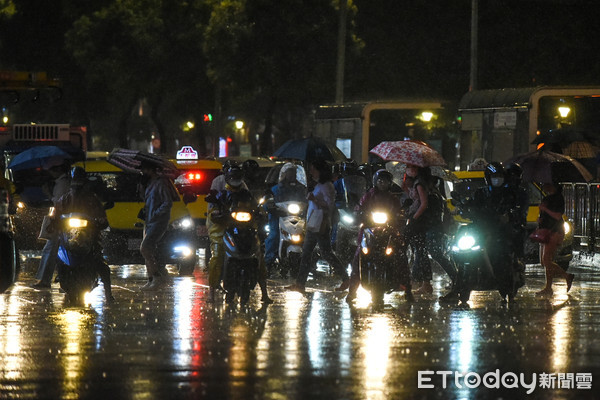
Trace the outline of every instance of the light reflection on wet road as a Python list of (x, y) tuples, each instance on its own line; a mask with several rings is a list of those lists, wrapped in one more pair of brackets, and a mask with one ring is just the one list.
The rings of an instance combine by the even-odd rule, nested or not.
[[(185, 399), (189, 398), (310, 399), (344, 399), (523, 398), (527, 389), (488, 388), (454, 384), (455, 375), (449, 376), (444, 390), (442, 371), (472, 372), (482, 377), (489, 372), (524, 374), (528, 384), (535, 372), (539, 383), (529, 398), (600, 398), (596, 394), (600, 381), (590, 383), (593, 389), (583, 389), (587, 376), (600, 379), (600, 284), (597, 269), (572, 267), (577, 276), (572, 292), (567, 296), (564, 283), (556, 284), (553, 299), (537, 299), (533, 294), (543, 286), (543, 275), (540, 266), (528, 266), (527, 286), (520, 293), (516, 306), (501, 306), (496, 292), (473, 293), (470, 310), (440, 305), (435, 301), (447, 283), (440, 273), (435, 282), (435, 296), (418, 297), (415, 305), (406, 304), (400, 292), (386, 296), (386, 308), (382, 311), (347, 306), (340, 293), (330, 291), (338, 282), (325, 275), (318, 285), (310, 281), (306, 297), (282, 289), (289, 282), (275, 279), (269, 282), (275, 304), (262, 308), (257, 290), (248, 307), (207, 302), (206, 274), (197, 268), (195, 277), (173, 277), (173, 285), (161, 293), (147, 294), (137, 291), (144, 280), (145, 268), (139, 265), (112, 266), (114, 293), (118, 303), (108, 306), (104, 303), (102, 287), (94, 290), (89, 308), (65, 308), (56, 283), (51, 290), (41, 291), (30, 288), (37, 263), (35, 259), (26, 263), (19, 282), (7, 293), (0, 295), (0, 398), (95, 399)], [(540, 373), (566, 373), (558, 390), (559, 375), (555, 375), (554, 390), (539, 387)], [(434, 388), (418, 388), (419, 371), (432, 371), (427, 382)]]

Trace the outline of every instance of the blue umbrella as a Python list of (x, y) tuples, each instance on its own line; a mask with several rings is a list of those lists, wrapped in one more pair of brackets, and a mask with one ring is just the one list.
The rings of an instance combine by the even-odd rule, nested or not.
[(292, 139), (287, 141), (272, 154), (275, 156), (284, 159), (294, 159), (308, 161), (320, 159), (328, 161), (342, 161), (346, 160), (346, 157), (342, 151), (334, 145), (330, 145), (321, 139), (314, 137), (310, 137), (302, 139)]
[(8, 168), (14, 171), (18, 171), (30, 169), (42, 168), (46, 169), (63, 164), (66, 160), (71, 160), (72, 156), (57, 146), (47, 146), (35, 146), (23, 151), (15, 156), (8, 165)]

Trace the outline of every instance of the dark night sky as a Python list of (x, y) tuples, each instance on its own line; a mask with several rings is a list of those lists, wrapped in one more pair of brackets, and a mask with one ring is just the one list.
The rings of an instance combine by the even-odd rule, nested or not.
[[(411, 97), (442, 97), (457, 100), (469, 89), (471, 0), (353, 0), (358, 8), (357, 23), (357, 34), (367, 44), (360, 59), (347, 58), (345, 101), (356, 100)], [(600, 51), (600, 0), (479, 0), (479, 64), (478, 85), (479, 89), (544, 85), (600, 85), (599, 57)], [(46, 70), (52, 73), (64, 68), (65, 57), (52, 47), (52, 41), (62, 38), (63, 22), (57, 14), (59, 8), (51, 2), (36, 0), (20, 0), (19, 4), (27, 4), (28, 19), (36, 29), (21, 29), (16, 32), (2, 32), (3, 48), (3, 67), (26, 68), (22, 65), (6, 63), (7, 59), (18, 53), (25, 59), (35, 55), (36, 59), (49, 61), (55, 65), (28, 65), (26, 69)], [(45, 29), (46, 33), (39, 35), (37, 29)]]
[[(359, 98), (363, 96), (387, 98), (426, 94), (453, 98), (460, 97), (469, 88), (471, 0), (433, 1), (355, 0), (359, 10), (358, 21), (359, 36), (366, 42), (366, 61), (349, 66), (347, 74), (349, 82), (365, 80), (369, 82), (369, 92), (354, 93), (350, 87), (346, 97)], [(499, 0), (479, 2), (479, 62), (478, 89), (544, 85), (581, 85), (600, 84), (599, 58), (600, 50), (600, 26), (597, 22), (600, 12), (600, 1), (554, 0)]]

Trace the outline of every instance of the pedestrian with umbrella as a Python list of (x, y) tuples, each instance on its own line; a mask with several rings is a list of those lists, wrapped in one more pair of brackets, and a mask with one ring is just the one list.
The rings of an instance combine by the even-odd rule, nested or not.
[(538, 229), (547, 229), (551, 232), (545, 240), (540, 242), (540, 263), (544, 266), (546, 278), (545, 288), (535, 294), (539, 296), (551, 296), (553, 293), (552, 286), (554, 278), (564, 278), (567, 286), (567, 293), (570, 289), (574, 278), (574, 274), (568, 273), (559, 266), (554, 260), (557, 250), (563, 242), (565, 233), (562, 216), (565, 209), (565, 202), (561, 192), (561, 187), (553, 183), (549, 182), (543, 185), (543, 190), (547, 195), (543, 199), (539, 206), (540, 213), (538, 220)]
[(140, 247), (140, 252), (144, 258), (147, 271), (148, 281), (140, 290), (145, 291), (154, 291), (159, 290), (168, 284), (168, 273), (164, 265), (159, 262), (157, 252), (158, 245), (168, 228), (173, 200), (178, 197), (176, 190), (168, 178), (159, 174), (160, 167), (151, 161), (147, 160), (142, 160), (140, 164), (140, 169), (145, 182), (144, 201), (145, 203), (143, 217), (145, 223), (143, 237)]
[(566, 272), (554, 261), (557, 251), (564, 239), (564, 229), (563, 216), (565, 209), (565, 202), (559, 182), (588, 182), (593, 179), (592, 175), (580, 162), (568, 156), (546, 150), (542, 149), (518, 155), (506, 162), (519, 163), (523, 171), (523, 180), (527, 182), (534, 182), (542, 185), (542, 191), (546, 194), (539, 206), (538, 229), (545, 229), (551, 231), (547, 237), (539, 239), (540, 245), (540, 263), (545, 267), (546, 283), (545, 288), (536, 294), (542, 296), (552, 295), (552, 285), (554, 278), (565, 278), (568, 292), (574, 279), (574, 275)]
[(426, 239), (427, 230), (430, 229), (428, 216), (429, 198), (431, 175), (428, 167), (419, 167), (415, 165), (407, 165), (406, 170), (406, 174), (403, 188), (407, 193), (412, 202), (408, 210), (408, 223), (405, 230), (405, 236), (414, 253), (414, 257), (412, 271), (412, 278), (415, 283), (415, 294), (429, 294), (433, 292), (433, 288), (431, 284), (432, 276), (432, 269), (428, 254)]
[(324, 258), (333, 268), (335, 273), (342, 279), (342, 284), (335, 290), (346, 291), (350, 285), (350, 279), (342, 264), (331, 248), (331, 238), (332, 216), (335, 209), (335, 189), (332, 182), (332, 171), (330, 166), (325, 160), (318, 160), (311, 163), (309, 170), (312, 177), (316, 184), (313, 190), (306, 197), (309, 202), (307, 213), (306, 234), (302, 250), (302, 256), (299, 270), (295, 283), (286, 289), (290, 290), (305, 293), (305, 286), (310, 270), (312, 253), (317, 243)]
[(294, 159), (309, 162), (315, 160), (323, 160), (333, 162), (338, 162), (345, 161), (347, 158), (341, 150), (334, 145), (330, 145), (321, 139), (316, 137), (307, 137), (309, 138), (297, 139), (291, 139), (286, 142), (273, 153), (273, 156), (283, 159)]
[(406, 171), (403, 183), (403, 189), (412, 201), (408, 211), (409, 220), (405, 232), (405, 236), (415, 255), (412, 270), (412, 276), (416, 289), (413, 293), (428, 294), (434, 292), (431, 284), (432, 276), (432, 270), (428, 254), (428, 247), (426, 241), (426, 235), (432, 224), (431, 212), (429, 208), (429, 198), (432, 182), (430, 167), (444, 166), (446, 163), (442, 156), (425, 142), (413, 140), (403, 141), (384, 141), (373, 148), (370, 153), (375, 155), (386, 161), (395, 161), (406, 164)]

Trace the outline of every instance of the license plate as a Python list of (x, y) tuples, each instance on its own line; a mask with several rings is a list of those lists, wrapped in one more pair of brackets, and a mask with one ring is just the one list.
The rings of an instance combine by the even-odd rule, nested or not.
[(135, 239), (128, 239), (128, 250), (139, 250), (141, 243), (142, 239), (137, 239), (137, 238)]
[(208, 230), (206, 225), (198, 225), (196, 228), (196, 232), (197, 236), (201, 237), (204, 236), (208, 236)]

